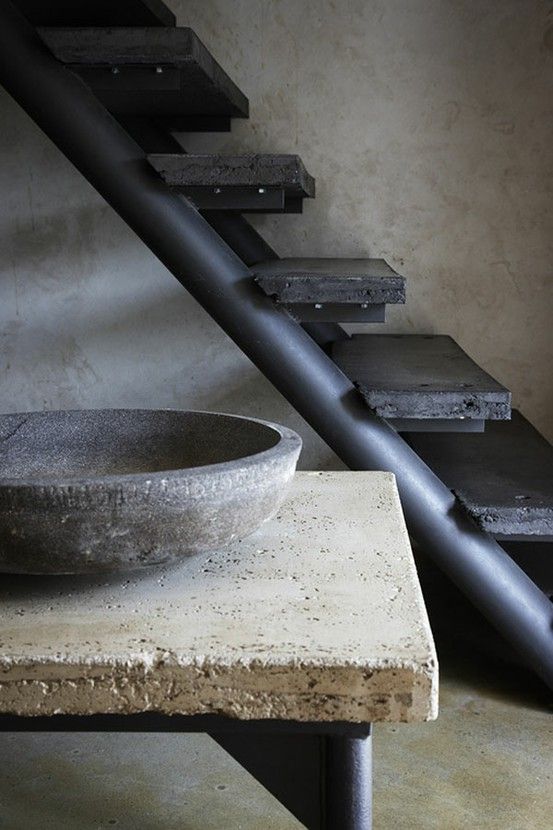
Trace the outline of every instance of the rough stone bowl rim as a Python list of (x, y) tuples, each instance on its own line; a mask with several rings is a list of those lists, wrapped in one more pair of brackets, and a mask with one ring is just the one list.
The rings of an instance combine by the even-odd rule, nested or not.
[(94, 489), (103, 490), (107, 487), (128, 484), (140, 484), (164, 481), (178, 483), (186, 479), (204, 478), (209, 475), (227, 474), (232, 470), (242, 470), (272, 461), (286, 453), (301, 452), (302, 440), (298, 433), (286, 426), (262, 419), (229, 413), (200, 410), (168, 408), (156, 409), (137, 407), (96, 408), (89, 408), (3, 413), (0, 418), (7, 416), (20, 417), (39, 415), (47, 415), (86, 413), (110, 413), (114, 412), (137, 413), (169, 413), (213, 416), (259, 424), (276, 433), (280, 437), (273, 446), (259, 452), (218, 463), (148, 472), (114, 474), (101, 476), (45, 478), (35, 477), (0, 478), (0, 490), (23, 492), (45, 487), (52, 488), (71, 488), (75, 490), (84, 488), (89, 492)]

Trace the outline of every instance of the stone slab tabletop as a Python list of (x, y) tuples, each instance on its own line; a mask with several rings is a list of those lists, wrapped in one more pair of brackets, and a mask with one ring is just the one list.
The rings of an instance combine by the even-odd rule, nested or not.
[(144, 573), (102, 577), (39, 577), (3, 576), (0, 588), (0, 712), (26, 715), (161, 712), (169, 714), (222, 714), (241, 719), (272, 718), (305, 721), (423, 721), (436, 717), (438, 673), (436, 655), (393, 475), (379, 472), (304, 472), (296, 474), (290, 494), (279, 515), (246, 539), (216, 553), (191, 558), (181, 564)]

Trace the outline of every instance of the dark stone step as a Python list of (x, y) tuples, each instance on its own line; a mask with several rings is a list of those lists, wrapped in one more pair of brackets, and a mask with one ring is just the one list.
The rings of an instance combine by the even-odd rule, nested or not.
[(81, 77), (110, 111), (116, 115), (145, 116), (160, 119), (166, 128), (177, 130), (198, 129), (197, 120), (205, 128), (207, 118), (216, 129), (228, 129), (230, 117), (246, 118), (249, 111), (248, 100), (215, 60), (193, 31), (188, 28), (122, 28), (39, 28), (39, 34), (55, 56)]
[(252, 267), (256, 281), (265, 292), (303, 321), (362, 322), (380, 322), (384, 320), (385, 304), (405, 303), (405, 279), (394, 271), (383, 259), (287, 258), (258, 263)]
[(545, 541), (553, 540), (553, 446), (515, 409), (509, 422), (490, 422), (482, 435), (425, 435), (410, 433), (406, 435), (410, 444), (421, 457), (454, 492), (482, 529), (501, 539), (541, 538)]
[[(355, 335), (349, 340), (337, 342), (333, 348), (332, 355), (337, 364), (358, 386), (369, 407), (384, 419), (416, 419), (422, 422), (431, 419), (457, 420), (461, 427), (464, 420), (505, 419), (510, 417), (511, 393), (484, 371), (448, 336), (422, 335)], [(409, 426), (402, 421), (401, 428)]]
[(300, 158), (295, 155), (268, 155), (264, 154), (232, 155), (198, 155), (178, 153), (174, 154), (151, 154), (147, 158), (169, 186), (186, 196), (201, 210), (235, 210), (243, 212), (300, 212), (303, 198), (310, 198), (315, 196), (315, 181), (307, 172)]
[(161, 0), (14, 0), (16, 4), (34, 26), (40, 26), (160, 26), (172, 27), (176, 25), (176, 17)]

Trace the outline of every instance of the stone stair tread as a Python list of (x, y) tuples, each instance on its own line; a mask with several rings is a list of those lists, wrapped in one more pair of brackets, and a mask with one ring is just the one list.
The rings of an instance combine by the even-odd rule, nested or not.
[(358, 386), (369, 407), (382, 417), (390, 419), (505, 419), (510, 417), (511, 396), (509, 391), (478, 366), (451, 337), (440, 335), (363, 335), (334, 343), (332, 353), (333, 359)]
[(288, 154), (239, 154), (233, 155), (211, 154), (175, 154), (149, 154), (148, 160), (170, 186), (182, 190), (188, 187), (251, 187), (258, 188), (271, 187), (292, 190), (307, 197), (315, 197), (315, 182), (308, 172), (299, 156)]
[(252, 268), (255, 280), (265, 292), (283, 304), (305, 303), (392, 304), (405, 303), (405, 279), (394, 271), (384, 259), (366, 258), (284, 258), (257, 263)]
[(97, 0), (86, 2), (75, 0), (15, 0), (16, 4), (32, 24), (39, 26), (176, 26), (175, 14), (160, 0)]
[(82, 77), (108, 109), (117, 115), (136, 115), (167, 119), (177, 122), (187, 118), (211, 116), (248, 118), (249, 110), (248, 99), (215, 60), (209, 51), (192, 30), (186, 27), (125, 27), (105, 28), (45, 27), (38, 30), (42, 39), (55, 56)]
[(447, 435), (406, 433), (407, 439), (418, 454), (455, 493), (481, 528), (495, 536), (506, 538), (516, 536), (553, 537), (553, 447), (517, 410), (513, 410), (511, 421), (491, 422), (483, 434)]

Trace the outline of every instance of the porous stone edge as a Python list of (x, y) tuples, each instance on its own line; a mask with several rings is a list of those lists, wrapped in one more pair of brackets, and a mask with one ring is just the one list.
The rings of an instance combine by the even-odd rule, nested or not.
[(497, 391), (492, 392), (478, 391), (469, 393), (461, 391), (443, 390), (422, 391), (418, 389), (400, 390), (371, 388), (362, 382), (357, 382), (357, 386), (367, 405), (383, 418), (438, 418), (453, 419), (460, 418), (502, 420), (509, 420), (511, 410), (511, 397), (509, 392)]
[(476, 501), (468, 494), (460, 490), (451, 490), (465, 509), (481, 529), (492, 535), (508, 536), (513, 535), (544, 536), (553, 535), (553, 508), (542, 505), (536, 506), (532, 504), (517, 506), (502, 504), (495, 504), (485, 505)]
[(401, 277), (370, 277), (362, 278), (355, 276), (335, 277), (331, 275), (312, 275), (306, 276), (283, 273), (282, 275), (267, 275), (256, 272), (255, 265), (252, 269), (255, 281), (267, 295), (272, 296), (280, 303), (293, 303), (336, 302), (352, 304), (365, 302), (371, 304), (405, 304), (405, 280)]
[(175, 662), (172, 656), (164, 653), (135, 662), (69, 663), (63, 659), (46, 665), (15, 660), (0, 664), (0, 712), (24, 716), (61, 714), (84, 715), (106, 713), (133, 714), (152, 710), (171, 715), (217, 714), (239, 719), (278, 719), (303, 721), (408, 722), (433, 720), (437, 716), (438, 698), (438, 675), (435, 657), (430, 652), (424, 660), (385, 661), (369, 666), (353, 663), (330, 666), (326, 664), (309, 662), (267, 666), (260, 661), (222, 664), (198, 659), (187, 664)]

